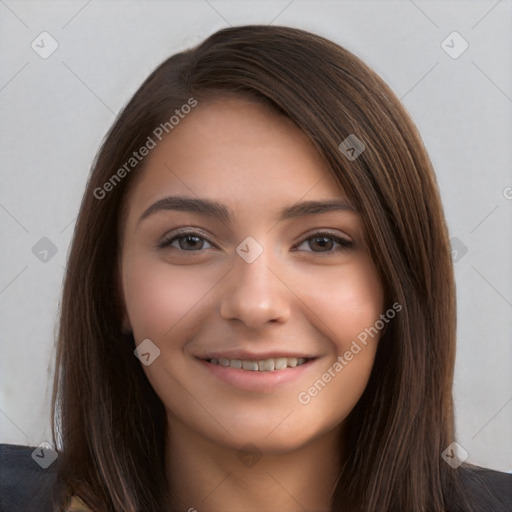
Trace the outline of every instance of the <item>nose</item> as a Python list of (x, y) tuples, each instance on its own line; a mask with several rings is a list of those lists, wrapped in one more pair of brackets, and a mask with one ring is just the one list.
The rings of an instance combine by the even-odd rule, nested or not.
[(290, 297), (291, 291), (286, 285), (283, 278), (276, 271), (269, 268), (269, 261), (265, 251), (255, 261), (248, 263), (236, 254), (233, 269), (229, 272), (221, 301), (220, 314), (226, 320), (238, 320), (251, 329), (260, 329), (271, 323), (285, 323), (290, 317)]

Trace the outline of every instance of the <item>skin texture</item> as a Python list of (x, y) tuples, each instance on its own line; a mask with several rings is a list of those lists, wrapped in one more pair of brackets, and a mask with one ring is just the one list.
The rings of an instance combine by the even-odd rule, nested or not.
[[(125, 307), (124, 328), (132, 330), (137, 344), (148, 338), (160, 349), (160, 356), (143, 370), (167, 409), (169, 429), (167, 464), (169, 485), (179, 494), (178, 510), (194, 507), (200, 512), (328, 510), (330, 497), (343, 456), (343, 423), (366, 387), (377, 347), (377, 335), (305, 406), (296, 397), (314, 384), (346, 352), (359, 333), (374, 325), (384, 311), (382, 285), (364, 242), (364, 229), (359, 215), (353, 211), (336, 211), (277, 221), (280, 210), (301, 201), (347, 199), (308, 138), (289, 119), (273, 114), (261, 105), (239, 98), (228, 97), (200, 104), (148, 155), (147, 165), (128, 195), (120, 261), (122, 294)], [(256, 353), (275, 351), (308, 353), (319, 359), (296, 379), (265, 390), (249, 391), (217, 379), (195, 356), (238, 349)], [(144, 211), (155, 202), (172, 194), (219, 201), (232, 210), (234, 218), (230, 224), (192, 212), (158, 211), (139, 221)], [(253, 237), (264, 250), (254, 262), (248, 264), (235, 250), (247, 236)], [(180, 228), (192, 227), (204, 240), (175, 239), (170, 247), (158, 248), (157, 244)], [(335, 252), (340, 245), (330, 239), (322, 247), (314, 233), (325, 231), (353, 242), (353, 247)], [(249, 443), (257, 448), (259, 460), (247, 462), (239, 451)]]

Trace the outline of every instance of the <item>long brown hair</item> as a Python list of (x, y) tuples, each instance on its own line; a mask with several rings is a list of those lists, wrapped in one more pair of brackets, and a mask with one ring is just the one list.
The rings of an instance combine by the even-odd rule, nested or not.
[[(76, 492), (94, 509), (129, 512), (161, 510), (170, 498), (165, 478), (166, 420), (164, 406), (151, 387), (134, 353), (134, 337), (122, 332), (117, 275), (123, 200), (135, 176), (144, 170), (144, 161), (117, 181), (101, 199), (95, 194), (169, 116), (192, 98), (200, 102), (221, 91), (249, 96), (291, 118), (310, 138), (357, 210), (361, 213), (371, 254), (382, 280), (388, 305), (398, 302), (403, 307), (380, 340), (371, 376), (364, 394), (348, 418), (347, 458), (332, 498), (332, 511), (448, 511), (450, 500), (461, 505), (466, 500), (458, 482), (458, 473), (442, 460), (441, 453), (455, 439), (452, 394), (456, 318), (454, 280), (448, 234), (434, 172), (418, 132), (400, 102), (384, 82), (352, 53), (321, 37), (298, 29), (272, 26), (245, 26), (219, 30), (194, 49), (177, 54), (162, 63), (145, 81), (111, 127), (94, 163), (78, 216), (68, 262), (62, 300), (53, 400), (53, 441), (60, 451), (57, 468), (60, 485), (56, 502), (61, 506), (66, 493)], [(339, 144), (352, 134), (365, 144), (365, 150), (355, 159), (340, 151)], [(472, 510), (467, 502), (461, 509)]]

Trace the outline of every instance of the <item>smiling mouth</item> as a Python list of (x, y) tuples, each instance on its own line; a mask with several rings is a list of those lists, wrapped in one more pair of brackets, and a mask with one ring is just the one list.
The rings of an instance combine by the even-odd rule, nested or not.
[(260, 360), (223, 359), (225, 358), (215, 359), (204, 359), (202, 360), (214, 365), (250, 371), (269, 372), (279, 370), (283, 370), (289, 368), (295, 368), (315, 359), (313, 358), (279, 357), (281, 358), (272, 358)]

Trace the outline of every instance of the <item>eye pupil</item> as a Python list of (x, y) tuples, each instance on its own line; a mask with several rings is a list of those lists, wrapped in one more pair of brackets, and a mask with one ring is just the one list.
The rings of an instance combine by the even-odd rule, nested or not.
[(333, 242), (331, 238), (325, 237), (314, 237), (316, 238), (312, 238), (313, 242), (312, 246), (315, 245), (315, 241), (319, 243), (317, 244), (320, 248), (325, 249), (325, 248), (329, 249), (332, 248), (328, 245), (331, 244), (331, 246)]
[[(194, 235), (187, 235), (185, 236), (180, 238), (179, 241), (180, 248), (183, 249), (197, 248), (197, 246), (201, 244), (201, 238)], [(190, 241), (192, 245), (187, 245)]]

